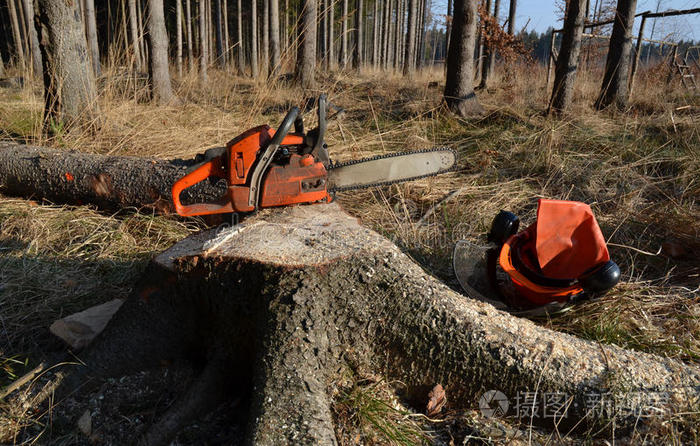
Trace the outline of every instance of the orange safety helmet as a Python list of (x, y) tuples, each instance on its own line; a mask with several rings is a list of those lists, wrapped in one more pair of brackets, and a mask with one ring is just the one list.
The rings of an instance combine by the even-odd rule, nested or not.
[(540, 199), (538, 204), (537, 221), (526, 229), (518, 233), (519, 221), (516, 215), (502, 210), (494, 219), (488, 239), (500, 246), (491, 262), (490, 273), (493, 283), (512, 307), (529, 308), (555, 303), (566, 303), (590, 296), (604, 293), (618, 283), (620, 276), (620, 269), (611, 259), (603, 236), (589, 205), (578, 202)]

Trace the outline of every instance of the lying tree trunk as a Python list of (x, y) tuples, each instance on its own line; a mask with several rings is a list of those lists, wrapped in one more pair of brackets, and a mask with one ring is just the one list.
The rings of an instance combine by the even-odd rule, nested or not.
[[(187, 168), (194, 164), (194, 160), (162, 160), (100, 155), (77, 152), (69, 152), (0, 141), (0, 193), (36, 199), (45, 199), (56, 203), (93, 204), (108, 210), (118, 210), (129, 207), (142, 208), (151, 208), (164, 213), (172, 212), (171, 188), (174, 182), (185, 175)], [(222, 188), (203, 182), (191, 191), (187, 189), (188, 200), (209, 201), (224, 194)]]
[[(337, 444), (330, 406), (336, 383), (347, 366), (359, 373), (382, 373), (414, 389), (443, 384), (453, 408), (474, 407), (478, 397), (491, 388), (511, 397), (523, 391), (566, 395), (568, 406), (556, 419), (534, 420), (559, 426), (607, 426), (612, 419), (618, 432), (637, 425), (638, 430), (646, 420), (591, 409), (586, 400), (589, 394), (609, 395), (622, 415), (633, 404), (658, 405), (657, 392), (668, 394), (668, 409), (679, 414), (700, 397), (700, 369), (673, 360), (599, 344), (543, 328), (456, 293), (426, 273), (387, 239), (364, 227), (334, 204), (292, 207), (261, 212), (238, 227), (201, 233), (182, 241), (154, 259), (135, 290), (93, 345), (79, 357), (86, 366), (72, 371), (62, 390), (67, 393), (90, 379), (120, 376), (163, 363), (196, 358), (205, 365), (197, 381), (141, 439), (143, 445), (168, 444), (181, 428), (212, 409), (234, 391), (229, 383), (240, 383), (240, 390), (253, 384), (247, 438), (249, 444)], [(625, 392), (639, 392), (640, 401), (624, 399)]]

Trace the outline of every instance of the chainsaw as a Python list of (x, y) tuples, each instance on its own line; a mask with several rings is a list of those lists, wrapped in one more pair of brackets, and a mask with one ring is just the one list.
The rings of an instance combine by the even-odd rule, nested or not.
[[(336, 192), (386, 185), (435, 175), (448, 171), (454, 166), (457, 157), (452, 149), (440, 148), (390, 154), (342, 163), (332, 163), (324, 139), (327, 127), (327, 99), (324, 93), (318, 100), (318, 127), (305, 133), (303, 121), (298, 107), (294, 107), (287, 113), (280, 126), (275, 130), (266, 125), (255, 127), (234, 138), (224, 147), (210, 149), (172, 186), (172, 196), (176, 212), (183, 216), (254, 212), (258, 209), (308, 203), (327, 203), (332, 201)], [(226, 191), (219, 199), (212, 202), (187, 204), (181, 202), (180, 196), (183, 191), (207, 179), (213, 181), (224, 179), (227, 184)], [(336, 108), (336, 115), (342, 113), (342, 109)]]

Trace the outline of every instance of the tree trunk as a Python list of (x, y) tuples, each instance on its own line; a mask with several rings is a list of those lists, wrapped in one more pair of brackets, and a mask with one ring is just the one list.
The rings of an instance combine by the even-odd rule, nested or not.
[(419, 0), (420, 9), (420, 13), (418, 17), (419, 21), (419, 25), (417, 31), (417, 39), (416, 62), (417, 69), (421, 69), (423, 66), (425, 58), (426, 42), (426, 31), (429, 9), (428, 0)]
[(355, 17), (355, 45), (353, 55), (353, 66), (356, 70), (361, 71), (363, 63), (363, 45), (362, 47), (363, 39), (363, 0), (356, 0)]
[(613, 104), (620, 110), (626, 109), (628, 105), (629, 93), (629, 78), (632, 43), (632, 33), (637, 0), (618, 0), (617, 9), (608, 51), (605, 72), (599, 96), (595, 105), (596, 109), (601, 110)]
[(26, 25), (29, 35), (29, 40), (31, 48), (32, 64), (34, 75), (39, 75), (42, 71), (42, 65), (41, 52), (39, 46), (37, 31), (36, 30), (34, 16), (35, 16), (33, 0), (24, 0), (24, 6), (26, 13)]
[(390, 6), (389, 1), (383, 1), (382, 26), (382, 67), (385, 71), (388, 67), (389, 51), (389, 30), (390, 10)]
[(223, 0), (222, 8), (223, 20), (224, 46), (224, 52), (223, 54), (224, 62), (227, 66), (230, 62), (231, 57), (230, 54), (230, 47), (229, 28), (229, 24), (228, 5), (227, 0)]
[(45, 96), (45, 113), (44, 122), (47, 129), (52, 131), (63, 126), (90, 122), (99, 115), (99, 110), (93, 74), (90, 66), (84, 31), (77, 2), (69, 3), (50, 0), (38, 0), (39, 14), (37, 18), (41, 34), (40, 46), (42, 53)]
[(87, 41), (88, 43), (93, 72), (96, 77), (101, 76), (101, 67), (99, 49), (97, 37), (97, 29), (95, 11), (94, 0), (85, 0), (85, 8), (84, 15), (86, 22)]
[(379, 1), (375, 0), (374, 5), (373, 22), (372, 43), (372, 66), (375, 70), (377, 68), (379, 61), (379, 33), (380, 29), (379, 20)]
[(393, 68), (395, 71), (399, 68), (401, 60), (401, 52), (400, 48), (401, 36), (401, 23), (403, 20), (403, 12), (401, 8), (402, 0), (392, 0), (395, 4), (395, 19), (392, 23), (391, 29), (392, 49), (393, 58), (392, 63)]
[(206, 0), (199, 0), (199, 6), (198, 10), (199, 16), (200, 51), (200, 79), (202, 84), (206, 84), (208, 80), (208, 76), (207, 72), (208, 66), (207, 58), (208, 52), (207, 46), (208, 36), (206, 29)]
[(242, 0), (237, 0), (237, 54), (239, 75), (240, 73), (242, 76), (245, 71), (245, 63), (243, 41), (243, 37), (242, 4)]
[[(194, 164), (196, 160), (161, 160), (131, 157), (108, 156), (76, 152), (69, 152), (0, 141), (0, 187), (5, 195), (32, 198), (36, 200), (48, 200), (55, 203), (84, 204), (93, 204), (105, 210), (114, 211), (127, 208), (154, 210), (161, 213), (172, 213), (171, 188), (175, 181), (184, 176), (188, 167)], [(225, 191), (204, 182), (183, 192), (183, 200), (211, 201), (221, 196)]]
[(183, 72), (183, 37), (182, 32), (183, 28), (182, 13), (182, 5), (181, 0), (176, 0), (176, 63), (178, 75), (181, 79)]
[(270, 41), (271, 57), (270, 72), (272, 76), (276, 75), (280, 70), (280, 30), (279, 7), (279, 0), (270, 0)]
[(143, 7), (142, 0), (138, 0), (137, 7), (137, 20), (139, 32), (139, 41), (141, 60), (140, 65), (142, 70), (147, 62), (149, 58), (148, 50), (147, 46), (145, 42), (144, 21)]
[(13, 36), (15, 45), (15, 52), (17, 59), (17, 65), (23, 69), (25, 65), (24, 54), (24, 49), (22, 40), (21, 35), (19, 22), (17, 14), (17, 7), (20, 5), (14, 0), (8, 0), (8, 8)]
[[(140, 50), (138, 25), (136, 0), (129, 0), (128, 4), (129, 8), (129, 17), (131, 37), (132, 41), (133, 55), (136, 66), (137, 71), (142, 71), (141, 58), (141, 54)], [(189, 8), (189, 0), (188, 1), (188, 6)]]
[[(481, 79), (478, 88), (483, 89), (487, 88), (488, 86), (495, 63), (495, 49), (487, 41), (483, 46), (483, 56), (481, 59)], [(500, 7), (500, 0), (495, 0), (493, 13), (492, 15), (494, 22), (493, 26), (498, 26), (498, 15)], [(490, 22), (487, 22), (485, 26), (488, 27), (492, 26)], [(493, 34), (495, 30), (488, 30), (489, 34)], [(487, 11), (490, 15), (492, 10), (489, 9)], [(490, 0), (487, 3), (490, 9)]]
[[(350, 369), (360, 375), (378, 375), (414, 390), (440, 384), (448, 390), (450, 408), (456, 412), (470, 408), (485, 390), (496, 389), (511, 398), (524, 392), (565, 395), (568, 400), (558, 418), (535, 417), (535, 421), (567, 429), (576, 424), (592, 430), (613, 423), (618, 433), (646, 427), (646, 418), (625, 417), (636, 405), (681, 413), (697, 402), (700, 369), (672, 360), (604, 345), (549, 330), (460, 295), (426, 273), (386, 238), (365, 228), (334, 204), (264, 210), (237, 228), (207, 231), (186, 239), (154, 259), (131, 294), (101, 335), (80, 356), (80, 366), (74, 366), (59, 392), (65, 394), (85, 384), (79, 391), (90, 396), (90, 388), (109, 377), (119, 378), (152, 366), (190, 360), (203, 370), (190, 387), (145, 434), (140, 445), (167, 445), (182, 428), (243, 389), (252, 388), (245, 443), (258, 445), (337, 444), (330, 404), (339, 380)], [(590, 395), (607, 395), (618, 404), (618, 413), (590, 409)], [(627, 398), (629, 389), (645, 389), (634, 394), (641, 400)], [(668, 395), (667, 403), (658, 404), (658, 394)], [(526, 424), (533, 420), (523, 413)]]
[(328, 53), (327, 57), (328, 63), (328, 68), (333, 69), (336, 64), (334, 47), (335, 43), (334, 36), (335, 4), (335, 0), (326, 0), (328, 7), (327, 5), (328, 37)]
[(347, 60), (348, 38), (348, 0), (343, 0), (341, 34), (342, 32), (341, 47), (340, 62), (341, 68), (345, 69), (347, 66)]
[(515, 31), (515, 22), (517, 6), (517, 0), (510, 0), (508, 24), (508, 34), (512, 36), (513, 36)]
[(453, 10), (453, 0), (448, 0), (447, 14), (446, 21), (446, 26), (445, 49), (445, 54), (448, 54), (451, 36), (451, 32), (454, 13)]
[(152, 98), (162, 105), (173, 100), (173, 95), (170, 78), (168, 54), (168, 44), (169, 40), (165, 26), (163, 0), (148, 0), (148, 12), (149, 14), (147, 23), (149, 51), (149, 79), (151, 90)]
[(297, 82), (302, 88), (307, 89), (313, 88), (315, 84), (314, 70), (315, 72), (316, 40), (317, 4), (317, 0), (303, 0), (300, 4), (300, 12), (301, 18), (299, 26), (299, 47), (296, 68), (296, 76)]
[(408, 0), (408, 31), (406, 39), (403, 73), (406, 76), (412, 76), (413, 74), (416, 57), (414, 52), (415, 46), (417, 23), (416, 25), (417, 13), (417, 0)]
[(4, 63), (1, 52), (0, 53), (0, 77), (6, 76), (5, 75), (5, 70)]
[(222, 9), (221, 0), (214, 0), (214, 20), (216, 52), (216, 60), (219, 67), (223, 69), (225, 66), (224, 49), (224, 45), (222, 15)]
[(270, 43), (269, 41), (270, 31), (269, 22), (270, 24), (269, 15), (270, 13), (269, 8), (269, 4), (271, 0), (263, 0), (262, 29), (262, 53), (261, 57), (262, 61), (262, 68), (267, 75), (269, 68), (270, 62)]
[(475, 94), (473, 86), (473, 58), (478, 17), (476, 4), (476, 0), (454, 0), (454, 16), (447, 61), (447, 74), (444, 94), (445, 102), (450, 110), (462, 117), (466, 117), (483, 114), (483, 109)]
[(559, 113), (563, 112), (570, 106), (573, 96), (573, 91), (580, 55), (581, 40), (583, 29), (585, 9), (585, 0), (570, 0), (568, 3), (562, 36), (561, 48), (556, 63), (554, 85), (549, 110)]
[(188, 65), (190, 73), (194, 71), (194, 40), (192, 23), (191, 4), (191, 0), (184, 0), (186, 6), (187, 38), (188, 60)]
[(257, 0), (251, 0), (251, 36), (250, 34), (251, 42), (251, 73), (253, 78), (256, 79), (259, 73), (259, 69), (258, 62), (259, 64), (257, 41), (258, 28), (257, 23)]

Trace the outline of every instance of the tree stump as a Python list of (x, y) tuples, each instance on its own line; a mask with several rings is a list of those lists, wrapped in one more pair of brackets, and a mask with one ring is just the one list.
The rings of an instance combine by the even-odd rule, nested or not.
[[(477, 397), (494, 388), (511, 397), (522, 390), (568, 394), (568, 410), (557, 421), (565, 425), (603, 425), (612, 419), (586, 410), (585, 395), (592, 392), (620, 395), (632, 391), (667, 393), (669, 410), (682, 411), (699, 397), (700, 369), (673, 360), (598, 344), (546, 329), (460, 295), (426, 273), (387, 239), (364, 227), (334, 204), (291, 207), (262, 211), (238, 227), (210, 230), (185, 239), (154, 259), (135, 290), (97, 340), (80, 356), (86, 365), (72, 372), (62, 387), (70, 392), (94, 377), (119, 376), (169, 361), (189, 360), (204, 365), (198, 380), (140, 440), (143, 445), (167, 444), (181, 428), (225, 400), (234, 390), (235, 383), (252, 389), (246, 443), (264, 445), (297, 444), (336, 444), (331, 408), (334, 385), (347, 365), (355, 370), (384, 374), (413, 388), (442, 384), (453, 408), (477, 407)], [(617, 430), (642, 421), (614, 415)], [(621, 397), (618, 408), (632, 404)]]

